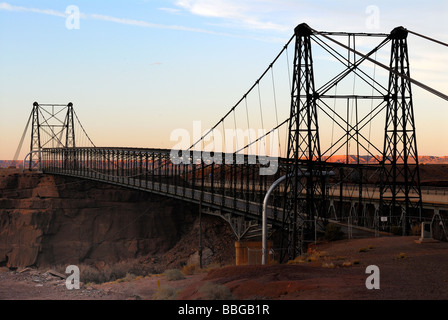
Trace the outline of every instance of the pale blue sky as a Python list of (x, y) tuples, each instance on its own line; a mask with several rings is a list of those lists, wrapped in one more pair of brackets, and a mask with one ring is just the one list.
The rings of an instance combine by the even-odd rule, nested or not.
[[(214, 124), (235, 104), (267, 67), (291, 36), (296, 25), (305, 22), (317, 30), (328, 31), (377, 32), (387, 33), (399, 25), (448, 43), (448, 5), (446, 1), (372, 1), (212, 0), (58, 1), (10, 1), (0, 1), (0, 159), (12, 159), (34, 101), (42, 103), (74, 103), (75, 109), (87, 131), (96, 144), (102, 146), (171, 147), (176, 143), (169, 140), (171, 131), (178, 128), (192, 130), (193, 121), (201, 120), (204, 128)], [(417, 133), (420, 155), (448, 155), (448, 103), (425, 92), (418, 88), (414, 88)], [(447, 94), (448, 68), (448, 48), (432, 44), (410, 36), (411, 76)], [(81, 13), (80, 28), (71, 30), (66, 27), (66, 7), (76, 5)], [(365, 24), (370, 15), (366, 10), (370, 4), (379, 9), (378, 23), (373, 31)], [(279, 114), (289, 114), (289, 96), (278, 97)], [(314, 64), (327, 60), (316, 51)], [(29, 140), (25, 140), (21, 158), (29, 147)], [(275, 81), (287, 83), (288, 78)], [(383, 125), (375, 131), (382, 132)]]

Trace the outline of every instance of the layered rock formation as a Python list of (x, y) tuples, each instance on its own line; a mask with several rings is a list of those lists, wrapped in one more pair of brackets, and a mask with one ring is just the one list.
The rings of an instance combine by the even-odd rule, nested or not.
[(78, 179), (7, 170), (0, 170), (0, 266), (15, 267), (79, 264), (83, 262), (100, 261), (111, 263), (149, 254), (160, 254), (166, 252), (174, 246), (180, 238), (182, 229), (187, 224), (193, 225), (197, 213), (192, 206), (179, 201), (146, 193)]

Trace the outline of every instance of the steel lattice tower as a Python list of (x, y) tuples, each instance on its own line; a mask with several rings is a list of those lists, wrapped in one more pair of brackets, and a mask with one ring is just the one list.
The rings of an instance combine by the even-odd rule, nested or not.
[(317, 99), (314, 82), (313, 62), (311, 48), (311, 39), (312, 31), (307, 24), (300, 24), (295, 29), (296, 38), (290, 114), (288, 146), (287, 156), (289, 160), (287, 168), (287, 175), (285, 189), (285, 207), (283, 220), (285, 227), (288, 231), (288, 242), (287, 246), (289, 258), (297, 256), (303, 245), (303, 230), (308, 229), (305, 220), (313, 219), (318, 214), (317, 207), (318, 203), (317, 199), (320, 187), (315, 181), (315, 173), (321, 158), (321, 154), (318, 127), (316, 100)]
[[(46, 146), (55, 144), (61, 147), (68, 148), (72, 148), (76, 146), (75, 139), (74, 114), (73, 103), (68, 103), (67, 105), (45, 104), (39, 104), (38, 102), (34, 102), (31, 116), (32, 118), (31, 138), (30, 149), (30, 157), (29, 164), (31, 169), (34, 161), (35, 160), (41, 161), (39, 157), (36, 153)], [(58, 119), (59, 112), (55, 111), (54, 107), (61, 107), (66, 108), (65, 118), (64, 120)], [(55, 123), (51, 123), (51, 120), (55, 120)], [(43, 136), (47, 137), (43, 142)], [(62, 139), (64, 133), (65, 131), (65, 137)]]
[[(36, 102), (33, 103), (32, 116), (31, 138), (30, 147), (30, 152), (29, 167), (31, 170), (33, 162), (33, 158), (34, 159), (39, 157), (35, 155), (32, 153), (41, 149), (40, 131), (39, 112), (39, 104)], [(40, 159), (37, 160), (40, 161)]]
[(66, 118), (64, 123), (66, 132), (66, 140), (65, 147), (68, 148), (76, 147), (75, 139), (74, 120), (73, 103), (69, 102), (71, 103), (68, 103), (67, 108)]
[(380, 193), (382, 215), (389, 216), (391, 225), (403, 226), (403, 235), (407, 231), (410, 216), (421, 219), (422, 202), (416, 137), (410, 76), (407, 40), (408, 31), (401, 26), (393, 30), (389, 36), (392, 43), (390, 63), (390, 70), (388, 93), (386, 97), (387, 104), (383, 159), (383, 166)]

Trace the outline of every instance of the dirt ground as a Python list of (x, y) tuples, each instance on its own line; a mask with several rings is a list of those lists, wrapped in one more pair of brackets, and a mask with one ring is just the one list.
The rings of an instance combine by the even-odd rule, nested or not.
[[(150, 300), (154, 299), (197, 300), (207, 299), (202, 289), (207, 282), (213, 284), (216, 292), (223, 286), (232, 293), (224, 299), (245, 300), (399, 300), (407, 299), (418, 300), (448, 300), (448, 242), (415, 243), (418, 237), (410, 237), (390, 237), (344, 240), (320, 244), (310, 250), (308, 254), (287, 264), (263, 266), (230, 266), (197, 272), (181, 280), (169, 281), (165, 275), (154, 275), (100, 284), (82, 284), (80, 289), (67, 290), (65, 280), (46, 271), (26, 269), (12, 271), (6, 268), (0, 268), (0, 300)], [(366, 289), (366, 279), (371, 275), (366, 273), (366, 268), (371, 265), (376, 265), (379, 269), (379, 289)]]

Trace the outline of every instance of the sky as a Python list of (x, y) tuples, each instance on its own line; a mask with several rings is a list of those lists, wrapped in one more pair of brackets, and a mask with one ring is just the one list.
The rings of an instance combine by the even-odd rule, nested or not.
[[(310, 1), (288, 0), (204, 0), (50, 1), (0, 1), (0, 159), (8, 160), (13, 158), (34, 102), (62, 104), (72, 102), (83, 127), (97, 146), (170, 148), (178, 142), (171, 139), (173, 131), (181, 129), (191, 133), (199, 120), (203, 131), (215, 124), (246, 92), (266, 69), (293, 34), (294, 27), (303, 22), (320, 31), (334, 31), (387, 33), (399, 26), (448, 43), (448, 2), (439, 0), (417, 1), (340, 1), (320, 0)], [(414, 86), (414, 107), (419, 155), (448, 156), (448, 102)], [(411, 77), (448, 95), (448, 48), (411, 35), (408, 39), (411, 70)], [(261, 118), (262, 127), (272, 128), (276, 117), (282, 120), (289, 114), (288, 75), (285, 65), (292, 62), (293, 51), (276, 70), (280, 75), (272, 75), (276, 85), (275, 106), (278, 110), (273, 113), (272, 93), (260, 93), (252, 102), (263, 97), (263, 107), (269, 109)], [(317, 49), (313, 53), (317, 79), (331, 76), (340, 68)], [(365, 53), (374, 47), (375, 40), (360, 39), (357, 48)], [(379, 135), (384, 131), (384, 123), (380, 121), (368, 130)], [(19, 159), (29, 151), (29, 139), (27, 135)], [(385, 72), (367, 66), (368, 72), (375, 72), (380, 78)], [(388, 50), (379, 54), (387, 65)], [(264, 90), (269, 92), (272, 80), (267, 80)], [(238, 124), (249, 122), (241, 120), (245, 113), (240, 111)], [(331, 128), (331, 124), (322, 122), (322, 129)], [(252, 125), (260, 117), (253, 112)], [(322, 133), (323, 139), (329, 139), (330, 133)]]

